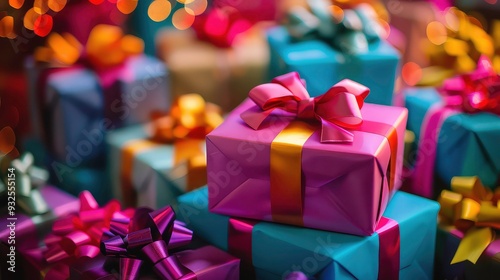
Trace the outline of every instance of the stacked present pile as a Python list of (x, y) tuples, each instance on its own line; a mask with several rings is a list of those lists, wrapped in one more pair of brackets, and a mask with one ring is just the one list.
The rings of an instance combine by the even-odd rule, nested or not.
[(454, 0), (280, 0), (276, 1), (182, 0), (33, 0), (10, 0), (0, 4), (0, 195), (0, 247), (1, 277), (7, 279), (459, 279), (497, 279), (499, 274), (500, 224), (500, 150), (496, 144), (500, 136), (500, 2)]

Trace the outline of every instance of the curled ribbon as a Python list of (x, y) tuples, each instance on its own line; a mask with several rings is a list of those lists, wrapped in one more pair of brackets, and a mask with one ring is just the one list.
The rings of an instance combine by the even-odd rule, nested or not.
[(46, 236), (44, 240), (47, 249), (44, 253), (44, 257), (47, 263), (52, 265), (45, 277), (47, 279), (69, 279), (69, 265), (78, 259), (85, 257), (92, 258), (96, 257), (100, 253), (99, 243), (103, 234), (110, 226), (111, 218), (120, 210), (120, 206), (118, 202), (114, 200), (109, 202), (106, 206), (100, 208), (90, 192), (84, 191), (79, 195), (80, 205), (80, 210), (77, 214), (73, 214), (63, 218), (55, 222), (52, 229), (52, 233)]
[(115, 256), (120, 258), (120, 275), (128, 279), (138, 279), (139, 275), (139, 269), (144, 261), (150, 261), (154, 266), (154, 270), (161, 279), (196, 279), (196, 275), (181, 263), (175, 255), (170, 254), (168, 250), (188, 245), (192, 238), (192, 231), (186, 228), (183, 223), (175, 220), (175, 213), (169, 205), (163, 208), (155, 211), (147, 208), (140, 208), (136, 210), (131, 219), (123, 215), (115, 215), (111, 221), (110, 231), (106, 232), (101, 241), (100, 245), (102, 253), (107, 256)]
[(3, 180), (6, 186), (10, 186), (9, 182), (12, 182), (7, 178), (15, 178), (15, 185), (16, 189), (15, 194), (17, 203), (24, 212), (29, 215), (37, 215), (46, 213), (50, 211), (49, 206), (37, 188), (45, 184), (49, 176), (46, 170), (33, 165), (34, 161), (34, 156), (30, 153), (25, 153), (20, 158), (10, 161), (9, 168), (13, 168), (13, 173), (15, 177), (7, 177), (11, 175), (4, 175)]
[(332, 87), (325, 93), (317, 97), (311, 98), (306, 89), (297, 72), (291, 72), (274, 78), (271, 83), (263, 84), (256, 87), (250, 91), (249, 96), (256, 104), (258, 108), (252, 108), (242, 113), (241, 118), (253, 129), (257, 130), (264, 120), (276, 109), (280, 109), (293, 114), (298, 118), (309, 121), (316, 120), (321, 123), (321, 142), (325, 143), (332, 142), (353, 142), (353, 133), (347, 129), (358, 127), (362, 122), (361, 110), (364, 100), (369, 93), (369, 89), (362, 85), (351, 80), (343, 80)]
[(500, 115), (500, 76), (496, 73), (490, 60), (487, 56), (483, 55), (478, 60), (476, 69), (470, 73), (464, 74), (445, 80), (441, 89), (441, 93), (445, 96), (445, 102), (448, 106), (457, 108), (462, 111), (467, 113), (486, 112), (496, 113)]
[(331, 5), (330, 1), (320, 0), (307, 0), (307, 8), (302, 6), (294, 6), (288, 12), (286, 17), (287, 21), (286, 26), (291, 36), (297, 40), (306, 40), (310, 38), (318, 38), (323, 40), (345, 53), (353, 54), (367, 52), (369, 43), (380, 39), (385, 31), (377, 20), (376, 12), (370, 4), (362, 4), (358, 5), (353, 9), (342, 9), (336, 6)]
[(34, 56), (36, 61), (56, 63), (69, 66), (75, 64), (81, 59), (86, 59), (96, 68), (104, 68), (118, 65), (122, 63), (129, 57), (142, 53), (144, 49), (144, 42), (140, 38), (130, 35), (124, 35), (120, 27), (102, 24), (94, 27), (89, 35), (85, 49), (75, 37), (68, 33), (59, 34), (53, 32), (47, 39), (46, 46), (40, 47), (35, 50)]
[(452, 177), (451, 186), (452, 191), (443, 190), (438, 200), (441, 206), (440, 215), (443, 219), (445, 223), (454, 225), (460, 231), (465, 233), (451, 262), (452, 264), (468, 260), (475, 264), (481, 255), (495, 238), (495, 230), (500, 230), (500, 205), (498, 202), (500, 199), (500, 188), (494, 192), (484, 187), (478, 177)]

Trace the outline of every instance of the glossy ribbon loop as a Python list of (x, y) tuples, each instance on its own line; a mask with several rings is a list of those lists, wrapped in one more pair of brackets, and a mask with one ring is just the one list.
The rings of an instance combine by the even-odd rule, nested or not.
[(112, 219), (111, 224), (116, 224), (114, 231), (112, 226), (110, 231), (106, 233), (107, 238), (101, 240), (101, 251), (104, 255), (120, 257), (120, 271), (121, 275), (127, 275), (129, 279), (138, 279), (139, 275), (139, 269), (144, 261), (150, 261), (154, 266), (154, 271), (163, 279), (186, 279), (196, 279), (195, 274), (183, 265), (179, 261), (175, 255), (170, 255), (167, 249), (177, 248), (189, 244), (192, 238), (192, 231), (186, 228), (184, 224), (175, 220), (175, 213), (169, 205), (156, 211), (146, 208), (141, 208), (137, 209), (131, 218), (118, 214)]
[(362, 119), (361, 110), (364, 100), (369, 93), (369, 88), (350, 80), (343, 80), (332, 87), (324, 94), (317, 97), (311, 98), (297, 72), (292, 72), (275, 78), (271, 83), (259, 85), (251, 90), (248, 97), (255, 102), (258, 108), (252, 108), (242, 113), (241, 118), (251, 127), (257, 130), (265, 119), (276, 109), (280, 109), (293, 114), (298, 118), (313, 121), (315, 120), (321, 123), (321, 142), (325, 143), (330, 142), (353, 142), (353, 133), (347, 130), (350, 128), (354, 128), (362, 124)]
[(487, 56), (482, 55), (477, 63), (477, 68), (473, 72), (461, 75), (445, 80), (440, 91), (445, 97), (445, 101), (447, 106), (455, 108), (467, 113), (488, 112), (500, 115), (500, 76), (496, 73), (490, 60)]
[(498, 204), (498, 197), (488, 189), (484, 187), (478, 177), (454, 177), (451, 182), (452, 191), (443, 190), (438, 200), (441, 205), (440, 215), (445, 222), (452, 224), (459, 230), (464, 232), (464, 236), (451, 263), (456, 263), (468, 260), (475, 264), (481, 255), (495, 239), (495, 233), (494, 229), (500, 230), (500, 204)]
[(110, 201), (106, 206), (100, 208), (90, 192), (84, 191), (79, 195), (80, 205), (80, 209), (79, 213), (73, 214), (58, 220), (53, 224), (52, 233), (45, 237), (44, 242), (48, 249), (44, 253), (44, 257), (47, 262), (52, 265), (46, 275), (59, 275), (61, 278), (56, 279), (69, 279), (69, 273), (68, 265), (83, 257), (93, 258), (99, 255), (99, 243), (103, 232), (109, 228), (112, 215), (121, 209), (118, 202), (114, 200)]

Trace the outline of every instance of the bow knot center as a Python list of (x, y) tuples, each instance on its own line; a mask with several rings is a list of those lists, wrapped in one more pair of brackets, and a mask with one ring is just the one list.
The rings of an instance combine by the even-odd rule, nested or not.
[(297, 110), (297, 114), (298, 118), (303, 119), (314, 119), (315, 117), (315, 102), (314, 98), (307, 98), (309, 99), (304, 99), (299, 101)]

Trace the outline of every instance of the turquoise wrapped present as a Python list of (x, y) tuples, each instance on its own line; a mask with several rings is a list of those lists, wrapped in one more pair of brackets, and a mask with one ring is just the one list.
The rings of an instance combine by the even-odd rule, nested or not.
[[(294, 9), (288, 14), (290, 24), (286, 26), (279, 26), (268, 30), (267, 37), (271, 52), (269, 76), (275, 77), (285, 73), (296, 71), (308, 82), (307, 86), (311, 96), (317, 96), (324, 93), (334, 84), (343, 79), (350, 79), (360, 83), (370, 88), (371, 93), (366, 102), (388, 105), (392, 104), (396, 72), (401, 55), (390, 44), (380, 37), (376, 22), (371, 17), (372, 13), (367, 6), (353, 10), (344, 10), (344, 21), (336, 22), (328, 15), (324, 15), (321, 8), (312, 8), (312, 15), (304, 9)], [(325, 7), (324, 12), (328, 11), (330, 7)]]
[(208, 188), (201, 188), (179, 197), (178, 217), (182, 220), (202, 238), (224, 250), (227, 250), (253, 266), (258, 279), (281, 279), (292, 271), (301, 271), (318, 279), (381, 279), (423, 279), (432, 279), (437, 214), (439, 207), (436, 202), (402, 192), (397, 192), (384, 213), (384, 225), (380, 224), (376, 234), (368, 237), (364, 237), (263, 222), (235, 219), (225, 216), (215, 214), (208, 212)]
[[(500, 116), (486, 112), (471, 114), (454, 111), (442, 121), (437, 140), (427, 139), (422, 147), (429, 147), (437, 144), (434, 165), (434, 172), (442, 183), (448, 184), (454, 176), (478, 176), (485, 185), (491, 188), (496, 187), (496, 183), (500, 176), (500, 147), (497, 142), (500, 137)], [(416, 136), (416, 144), (423, 140), (422, 129), (424, 122), (428, 122), (426, 115), (431, 111), (443, 105), (443, 98), (435, 88), (409, 88), (404, 91), (406, 106), (409, 112), (408, 119), (408, 129), (414, 132)], [(429, 190), (427, 194), (432, 195), (433, 191)], [(420, 190), (413, 190), (417, 193), (421, 193)]]
[[(187, 165), (182, 162), (176, 162), (176, 147), (172, 144), (162, 144), (149, 140), (149, 125), (140, 125), (120, 129), (109, 132), (106, 137), (108, 152), (108, 173), (111, 183), (111, 192), (113, 196), (127, 206), (145, 206), (156, 208), (167, 205), (175, 205), (177, 197), (188, 190)], [(197, 145), (201, 152), (204, 148), (204, 141), (199, 141)]]

